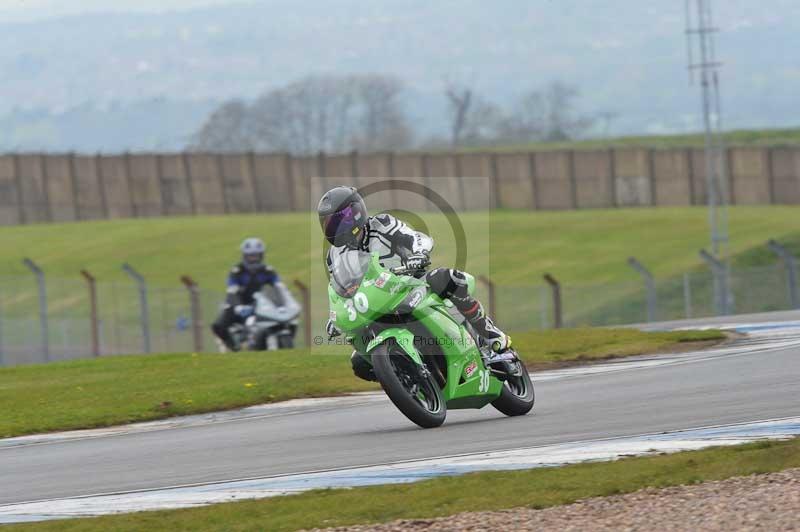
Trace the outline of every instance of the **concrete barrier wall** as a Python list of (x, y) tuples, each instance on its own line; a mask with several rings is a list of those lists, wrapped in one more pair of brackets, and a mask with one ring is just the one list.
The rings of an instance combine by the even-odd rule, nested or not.
[(162, 200), (162, 189), (159, 177), (159, 169), (156, 155), (149, 154), (129, 155), (123, 163), (128, 167), (124, 170), (126, 174), (133, 211), (137, 217), (149, 217), (162, 215), (164, 211)]
[(652, 150), (635, 148), (633, 149), (619, 149), (613, 151), (615, 180), (616, 205), (621, 206), (644, 206), (657, 204), (657, 191), (655, 187), (652, 164)]
[(388, 185), (387, 181), (394, 179), (393, 172), (393, 162), (391, 154), (372, 154), (359, 157), (352, 155), (347, 160), (352, 168), (351, 176), (355, 176), (355, 181), (348, 179), (347, 174), (341, 173), (335, 184), (347, 184), (351, 182), (355, 186), (375, 191), (369, 195), (369, 205), (374, 207), (375, 212), (393, 209), (403, 209), (404, 199), (408, 196), (408, 192), (392, 190), (394, 187)]
[(494, 172), (492, 154), (456, 154), (457, 175), (463, 179), (462, 184), (465, 188), (463, 210), (483, 210), (498, 206), (498, 193), (496, 180), (492, 179)]
[(187, 173), (185, 156), (180, 154), (158, 155), (156, 162), (158, 167), (162, 215), (188, 215), (194, 213), (194, 201)]
[(691, 179), (689, 153), (684, 150), (657, 150), (651, 153), (653, 177), (657, 194), (656, 203), (660, 205), (692, 205), (692, 183)]
[[(313, 209), (324, 190), (337, 184), (370, 187), (392, 179), (423, 187), (419, 191), (381, 190), (369, 198), (372, 209), (438, 210), (429, 199), (437, 194), (458, 211), (487, 208), (546, 209), (602, 208), (634, 206), (701, 205), (706, 203), (705, 155), (701, 148), (654, 149), (628, 148), (624, 149), (480, 153), (387, 153), (297, 157), (281, 154), (144, 153), (109, 156), (22, 154), (0, 154), (0, 225), (149, 216), (297, 211)], [(721, 162), (727, 170), (729, 201), (733, 204), (800, 204), (800, 147), (736, 147), (727, 149)]]
[(99, 179), (105, 195), (106, 209), (109, 218), (115, 218), (132, 217), (138, 215), (135, 202), (136, 198), (132, 193), (130, 182), (128, 156), (103, 157), (98, 159), (98, 165)]
[(536, 181), (537, 209), (569, 209), (578, 207), (575, 188), (573, 151), (567, 152), (535, 152), (533, 159), (533, 177)]
[(291, 210), (295, 202), (293, 195), (294, 189), (293, 185), (292, 162), (289, 156), (282, 154), (250, 154), (253, 160), (257, 199), (261, 210), (272, 212), (287, 211)]
[(605, 151), (575, 151), (573, 155), (575, 198), (578, 208), (601, 208), (613, 207), (615, 203), (614, 178), (612, 172), (612, 153), (606, 149)]
[(728, 151), (728, 160), (731, 188), (730, 192), (733, 202), (737, 204), (763, 204), (770, 203), (770, 185), (768, 151), (758, 148), (733, 148)]
[(692, 193), (693, 203), (697, 205), (703, 205), (707, 203), (706, 170), (705, 157), (702, 149), (693, 148), (688, 150), (689, 171), (692, 178)]
[(411, 211), (424, 211), (430, 209), (430, 204), (424, 196), (413, 191), (414, 186), (423, 187), (428, 183), (424, 173), (425, 157), (414, 154), (398, 154), (393, 157), (393, 175), (396, 179), (410, 183), (411, 191), (399, 191), (396, 194), (400, 200), (399, 208)]
[(771, 174), (772, 202), (780, 204), (800, 204), (800, 150), (785, 148), (768, 149), (768, 161), (770, 165)]
[(458, 174), (457, 163), (456, 157), (452, 154), (429, 154), (425, 157), (426, 167), (427, 186), (432, 193), (431, 199), (436, 198), (437, 196), (441, 198), (457, 211), (463, 211), (466, 203), (465, 196), (466, 192), (460, 182)]
[(246, 155), (239, 155), (226, 154), (217, 155), (223, 189), (227, 204), (227, 212), (242, 213), (250, 213), (259, 211), (256, 201), (258, 197), (255, 190), (255, 180), (253, 175), (252, 160)]
[[(312, 157), (292, 158), (292, 191), (293, 205), (292, 210), (304, 211), (316, 208), (318, 202), (314, 200), (322, 196), (322, 189), (329, 181), (327, 177), (323, 180), (319, 179), (322, 174), (321, 169), (321, 158), (317, 156)], [(312, 185), (319, 188), (311, 189)]]
[(25, 154), (16, 157), (16, 170), (18, 174), (18, 182), (21, 189), (23, 218), (27, 223), (36, 222), (46, 222), (51, 220), (51, 207), (49, 203), (48, 192), (45, 182), (45, 171), (44, 158), (40, 156)]
[(50, 207), (50, 220), (54, 222), (72, 221), (77, 218), (75, 195), (75, 189), (74, 176), (71, 157), (67, 155), (54, 155), (43, 158), (46, 193)]
[(187, 158), (187, 166), (194, 206), (194, 213), (199, 214), (221, 214), (227, 212), (227, 203), (224, 192), (219, 164), (219, 159), (215, 156), (207, 154), (193, 154)]
[(22, 204), (20, 194), (20, 189), (17, 178), (16, 163), (16, 156), (4, 155), (0, 157), (0, 225), (12, 225), (25, 223), (22, 213)]
[(532, 166), (533, 153), (510, 153), (508, 154), (493, 154), (493, 173), (495, 180), (496, 201), (498, 206), (515, 209), (536, 209), (538, 198)]
[(98, 171), (98, 158), (93, 156), (74, 156), (72, 160), (73, 165), (76, 199), (76, 219), (83, 220), (103, 219), (108, 217), (108, 213), (104, 189)]

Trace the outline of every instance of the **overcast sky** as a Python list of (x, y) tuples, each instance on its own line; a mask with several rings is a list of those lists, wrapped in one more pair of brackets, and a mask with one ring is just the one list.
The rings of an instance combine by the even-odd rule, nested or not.
[(0, 21), (13, 21), (39, 19), (48, 17), (92, 12), (123, 11), (147, 11), (154, 12), (168, 10), (176, 10), (209, 5), (234, 3), (238, 0), (0, 0)]

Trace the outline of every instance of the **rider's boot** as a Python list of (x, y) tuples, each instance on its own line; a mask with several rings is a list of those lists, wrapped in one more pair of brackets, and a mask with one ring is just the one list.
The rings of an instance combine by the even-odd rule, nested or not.
[(221, 344), (220, 352), (224, 353), (227, 352), (236, 352), (240, 349), (236, 344), (229, 331), (228, 327), (223, 324), (216, 322), (211, 327), (213, 332), (217, 338), (218, 343)]
[(496, 326), (490, 318), (486, 315), (482, 306), (478, 301), (471, 297), (454, 299), (455, 305), (483, 340), (485, 344), (490, 347), (494, 354), (493, 356), (489, 358), (489, 363), (496, 360), (505, 360), (508, 356), (502, 356), (510, 350), (511, 346), (511, 341), (510, 337)]

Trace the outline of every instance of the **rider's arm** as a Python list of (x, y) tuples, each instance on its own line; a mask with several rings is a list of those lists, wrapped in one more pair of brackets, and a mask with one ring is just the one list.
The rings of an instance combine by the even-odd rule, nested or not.
[(402, 221), (388, 214), (381, 214), (375, 217), (380, 223), (378, 230), (379, 236), (385, 236), (391, 243), (394, 250), (403, 258), (421, 253), (430, 254), (434, 245), (433, 239), (427, 234), (414, 230)]
[(226, 296), (226, 303), (232, 307), (241, 304), (241, 293), (242, 287), (239, 282), (238, 278), (240, 271), (238, 266), (232, 269), (229, 274), (227, 279)]
[(264, 282), (261, 286), (268, 284), (277, 287), (273, 292), (275, 295), (276, 300), (275, 302), (277, 306), (284, 306), (286, 303), (281, 289), (285, 287), (284, 286), (277, 272), (270, 267), (266, 267), (264, 274)]
[(326, 254), (326, 258), (325, 260), (326, 266), (329, 276), (332, 274), (333, 268), (333, 260), (332, 256), (333, 250), (336, 248), (329, 248), (327, 253)]
[(277, 272), (270, 267), (267, 267), (264, 273), (265, 277), (264, 278), (264, 284), (274, 285), (281, 282), (281, 280)]

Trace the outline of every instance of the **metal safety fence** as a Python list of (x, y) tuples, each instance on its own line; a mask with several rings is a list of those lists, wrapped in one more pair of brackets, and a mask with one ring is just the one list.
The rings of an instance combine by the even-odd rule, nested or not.
[(601, 284), (558, 283), (557, 287), (547, 284), (524, 286), (494, 286), (496, 305), (494, 313), (500, 326), (512, 331), (562, 327), (607, 326), (708, 317), (712, 316), (766, 312), (799, 308), (793, 297), (789, 273), (782, 263), (771, 266), (726, 271), (725, 285), (727, 289), (725, 313), (720, 312), (717, 302), (720, 279), (710, 272), (694, 271), (671, 278)]
[[(151, 286), (129, 266), (125, 267), (130, 279), (126, 282), (95, 281), (87, 271), (84, 276), (67, 279), (46, 275), (31, 262), (31, 276), (0, 277), (0, 365), (13, 365), (122, 354), (214, 351), (217, 347), (209, 326), (219, 311), (225, 293), (197, 286), (190, 278), (183, 278), (184, 286)], [(723, 314), (766, 312), (799, 308), (794, 260), (783, 260), (769, 266), (720, 272), (700, 270), (662, 279), (646, 275), (632, 276), (629, 282), (597, 284), (561, 283), (555, 274), (523, 285), (494, 284), (489, 277), (478, 278), (477, 295), (501, 327), (512, 332), (559, 327), (604, 326), (713, 316)], [(288, 286), (304, 308), (296, 344), (302, 347), (323, 338), (328, 309), (325, 294), (311, 293), (303, 282), (295, 281)]]

